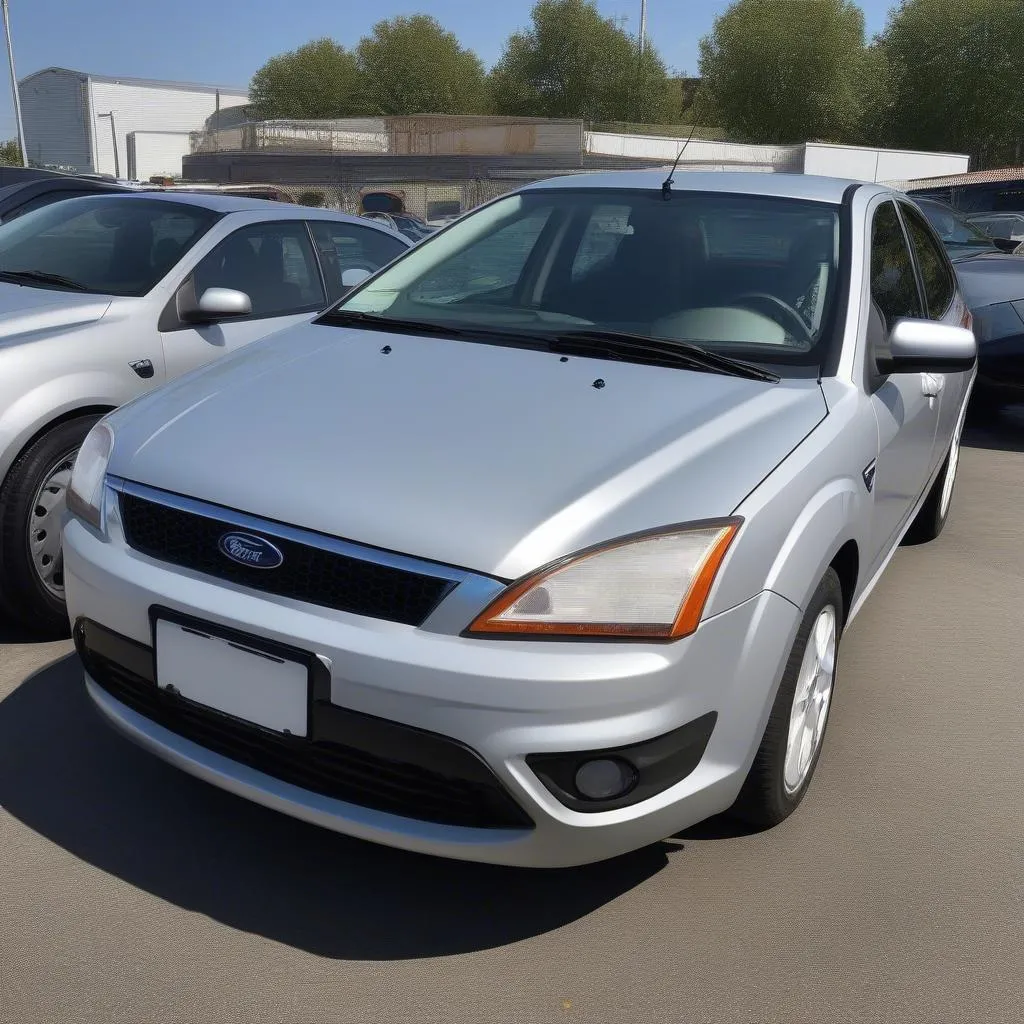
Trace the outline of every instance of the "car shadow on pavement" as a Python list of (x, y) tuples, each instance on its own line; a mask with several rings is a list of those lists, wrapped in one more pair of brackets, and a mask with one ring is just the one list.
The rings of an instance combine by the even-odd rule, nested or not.
[(85, 861), (167, 901), (245, 931), (323, 956), (353, 960), (384, 960), (439, 956), (500, 946), (555, 929), (586, 915), (658, 873), (678, 844), (660, 844), (616, 860), (569, 870), (523, 870), (454, 862), (402, 852), (351, 839), (278, 814), (187, 776), (124, 740), (102, 721), (85, 694), (76, 655), (70, 655), (32, 675), (0, 703), (0, 807), (41, 835)]
[(1024, 409), (1016, 408), (1004, 412), (998, 422), (990, 423), (973, 423), (969, 420), (965, 427), (961, 442), (964, 447), (1024, 453)]

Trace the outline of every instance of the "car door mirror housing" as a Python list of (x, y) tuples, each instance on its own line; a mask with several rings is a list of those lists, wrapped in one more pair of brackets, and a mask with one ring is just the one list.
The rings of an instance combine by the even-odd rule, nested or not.
[(917, 318), (897, 320), (889, 333), (886, 346), (875, 354), (879, 372), (886, 374), (921, 372), (941, 373), (972, 370), (977, 360), (977, 343), (973, 332), (963, 327)]
[(241, 291), (235, 289), (216, 287), (206, 288), (199, 299), (197, 312), (209, 320), (250, 315), (252, 311), (252, 304), (249, 295)]

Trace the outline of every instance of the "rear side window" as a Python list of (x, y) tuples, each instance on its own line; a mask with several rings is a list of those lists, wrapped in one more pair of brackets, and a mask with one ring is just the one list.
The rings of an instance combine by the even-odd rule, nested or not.
[(346, 222), (321, 220), (309, 222), (317, 246), (331, 301), (340, 298), (346, 291), (341, 281), (342, 275), (346, 270), (359, 269), (372, 273), (406, 251), (406, 246), (398, 239), (383, 231)]
[(955, 279), (947, 257), (933, 237), (921, 215), (906, 203), (900, 205), (914, 248), (923, 283), (928, 315), (933, 320), (942, 319), (948, 311), (955, 293)]
[(900, 318), (920, 318), (924, 315), (912, 260), (895, 206), (892, 202), (885, 202), (876, 210), (872, 225), (871, 258), (871, 296), (881, 311), (889, 330)]

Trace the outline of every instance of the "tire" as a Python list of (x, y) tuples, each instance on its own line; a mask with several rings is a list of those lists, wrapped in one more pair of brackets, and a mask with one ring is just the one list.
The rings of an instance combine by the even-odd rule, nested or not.
[[(70, 634), (63, 594), (62, 561), (60, 546), (60, 517), (65, 506), (63, 489), (70, 480), (70, 470), (85, 436), (99, 417), (92, 414), (66, 421), (49, 430), (26, 449), (14, 464), (0, 490), (0, 603), (12, 617), (27, 627), (46, 636), (65, 637)], [(43, 580), (42, 571), (49, 572), (49, 587)]]
[(940, 535), (947, 521), (959, 462), (960, 446), (962, 427), (962, 421), (956, 429), (951, 445), (941, 469), (916, 517), (904, 537), (903, 543), (911, 545), (930, 542)]
[[(761, 743), (740, 793), (729, 814), (755, 827), (766, 828), (779, 824), (792, 814), (807, 792), (819, 758), (830, 712), (844, 613), (844, 601), (839, 577), (830, 566), (815, 591), (802, 618)], [(804, 706), (817, 707), (815, 717), (803, 720), (812, 732), (798, 729), (799, 722), (795, 715), (799, 697), (804, 696), (810, 681), (809, 700), (799, 702)], [(792, 761), (789, 766), (791, 721), (795, 737), (808, 738), (807, 749), (794, 742)], [(824, 648), (825, 658), (817, 658), (814, 651)], [(812, 675), (809, 671), (817, 660), (818, 672)]]

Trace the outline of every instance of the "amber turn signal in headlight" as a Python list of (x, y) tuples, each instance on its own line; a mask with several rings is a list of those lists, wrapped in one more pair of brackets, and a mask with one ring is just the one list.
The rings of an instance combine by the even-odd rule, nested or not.
[(601, 636), (658, 640), (678, 639), (695, 631), (714, 580), (742, 520), (734, 518), (674, 527), (670, 530), (628, 537), (569, 556), (511, 585), (469, 626), (469, 635), (537, 635), (571, 637)]

